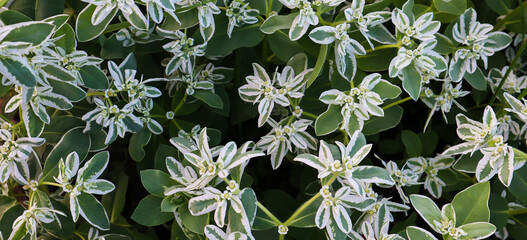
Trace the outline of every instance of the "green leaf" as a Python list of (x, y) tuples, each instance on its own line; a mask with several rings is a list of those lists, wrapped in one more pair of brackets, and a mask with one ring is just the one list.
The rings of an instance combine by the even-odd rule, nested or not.
[(178, 212), (184, 226), (194, 233), (203, 234), (205, 225), (207, 225), (209, 220), (209, 214), (205, 214), (198, 216), (193, 216), (190, 212), (187, 204), (184, 205), (178, 208)]
[(117, 180), (116, 189), (108, 194), (103, 195), (101, 201), (103, 205), (108, 212), (109, 216), (110, 223), (116, 223), (120, 217), (125, 205), (126, 199), (126, 194), (128, 186), (129, 177), (123, 172), (122, 172)]
[(162, 171), (153, 169), (147, 169), (149, 170), (144, 170), (140, 172), (142, 184), (148, 192), (155, 196), (163, 198), (165, 197), (164, 192), (165, 189), (174, 185), (179, 185), (177, 181), (173, 180), (170, 175)]
[(468, 223), (479, 222), (489, 222), (490, 212), (488, 205), (490, 190), (490, 186), (489, 182), (482, 182), (471, 186), (457, 194), (452, 201), (452, 205), (456, 214), (456, 226), (460, 226)]
[(79, 204), (80, 214), (92, 225), (102, 230), (110, 230), (110, 225), (107, 214), (103, 206), (95, 197), (90, 194), (82, 193), (76, 197)]
[(31, 70), (27, 66), (27, 65), (10, 58), (0, 58), (0, 72), (3, 76), (12, 81), (18, 85), (21, 85), (27, 87), (32, 87), (36, 86), (36, 79)]
[(136, 161), (141, 161), (144, 157), (146, 153), (144, 149), (144, 148), (148, 143), (150, 140), (152, 134), (151, 133), (145, 126), (140, 132), (134, 133), (130, 139), (130, 146), (134, 146), (135, 147), (130, 147), (129, 146), (128, 151), (131, 157)]
[(466, 0), (453, 0), (455, 1), (449, 0), (434, 0), (433, 2), (435, 7), (441, 12), (446, 13), (457, 15), (460, 15), (464, 13), (464, 12), (467, 8), (467, 4)]
[(391, 60), (397, 55), (398, 49), (396, 48), (383, 48), (385, 49), (380, 49), (369, 52), (365, 55), (360, 55), (356, 56), (357, 64), (358, 68), (365, 71), (372, 72), (376, 72), (388, 70)]
[(122, 59), (126, 58), (129, 54), (133, 52), (134, 48), (134, 46), (126, 47), (123, 46), (123, 42), (116, 39), (116, 34), (113, 34), (100, 45), (102, 45), (101, 52), (101, 58), (106, 59)]
[(244, 209), (251, 225), (252, 225), (256, 216), (257, 208), (257, 200), (255, 192), (250, 188), (245, 188), (240, 192), (239, 197), (242, 203)]
[(209, 90), (195, 90), (194, 94), (192, 96), (202, 101), (212, 108), (221, 109), (223, 108), (223, 101), (222, 101), (220, 96), (216, 94)]
[(48, 156), (44, 164), (43, 173), (41, 181), (54, 181), (53, 176), (57, 176), (58, 172), (58, 168), (59, 160), (75, 150), (79, 156), (79, 160), (82, 162), (86, 157), (90, 148), (91, 143), (89, 134), (83, 134), (83, 127), (78, 127), (72, 129), (65, 133), (61, 139), (53, 149)]
[(508, 211), (508, 203), (505, 198), (495, 193), (491, 193), (490, 195), (489, 204), (491, 214), (490, 215), (490, 223), (491, 223), (497, 227), (495, 228), (501, 229), (507, 225), (507, 221), (509, 216)]
[(464, 76), (464, 77), (472, 87), (478, 90), (485, 91), (486, 89), (486, 78), (482, 71), (481, 71), (479, 67), (478, 67), (474, 73), (470, 73), (466, 72)]
[(385, 80), (381, 80), (383, 81), (378, 82), (375, 86), (371, 91), (378, 93), (381, 99), (393, 99), (399, 96), (402, 91), (399, 87)]
[[(260, 24), (253, 24), (249, 25), (245, 24), (240, 27), (235, 27), (232, 33), (230, 39), (226, 30), (222, 31), (219, 30), (215, 32), (211, 39), (208, 41), (207, 46), (205, 52), (207, 56), (224, 56), (232, 52), (233, 50), (244, 47), (253, 47), (260, 43), (264, 36), (264, 35), (259, 29)], [(221, 14), (215, 16), (216, 29), (227, 29), (228, 20), (226, 16)]]
[(60, 47), (62, 48), (68, 53), (75, 51), (77, 45), (75, 37), (75, 33), (72, 27), (68, 24), (65, 24), (55, 32), (54, 36), (55, 38), (60, 37), (60, 38), (56, 40), (55, 44)]
[(384, 110), (384, 117), (372, 117), (364, 123), (364, 126), (362, 131), (364, 135), (372, 135), (392, 128), (396, 126), (400, 121), (402, 117), (403, 113), (403, 108), (399, 106), (394, 106)]
[(62, 138), (67, 131), (76, 127), (81, 127), (85, 125), (84, 121), (77, 117), (68, 115), (62, 116), (54, 116), (52, 117), (49, 125), (46, 125), (44, 130), (41, 135), (42, 138), (46, 138), (46, 143), (55, 144)]
[(142, 225), (149, 226), (156, 226), (167, 222), (174, 218), (174, 214), (172, 213), (161, 212), (161, 204), (163, 199), (152, 195), (148, 195), (140, 201), (137, 207), (134, 211), (131, 218)]
[(72, 102), (77, 102), (83, 100), (86, 96), (86, 92), (81, 88), (74, 84), (67, 82), (54, 80), (49, 78), (47, 79), (51, 87), (53, 87), (53, 92), (63, 96), (65, 97)]
[(441, 211), (434, 202), (429, 198), (425, 196), (415, 194), (411, 194), (413, 195), (410, 195), (410, 200), (412, 204), (415, 209), (419, 214), (427, 223), (429, 226), (434, 227), (434, 221), (441, 222), (442, 216)]
[(8, 31), (7, 35), (0, 40), (6, 42), (26, 42), (31, 43), (34, 45), (39, 45), (45, 40), (49, 38), (55, 26), (51, 24), (42, 22), (25, 22), (14, 25), (11, 24), (12, 30)]
[(0, 222), (0, 232), (3, 237), (3, 239), (9, 239), (9, 237), (13, 229), (12, 228), (13, 223), (15, 220), (17, 218), (26, 210), (22, 205), (18, 204), (12, 206), (8, 209), (1, 215)]
[(343, 118), (341, 114), (341, 109), (342, 108), (337, 105), (330, 105), (326, 111), (319, 116), (315, 122), (315, 131), (317, 136), (321, 136), (326, 135), (338, 129), (339, 126), (343, 120)]
[(64, 0), (38, 0), (37, 2), (36, 0), (35, 13), (35, 19), (38, 20), (42, 20), (49, 17), (56, 15), (61, 14), (64, 12)]
[[(78, 179), (82, 179), (87, 180), (97, 179), (100, 174), (105, 170), (108, 164), (109, 160), (109, 153), (106, 151), (102, 151), (104, 152), (99, 152), (92, 157), (85, 163), (83, 167), (79, 169), (78, 175)], [(84, 159), (79, 156), (80, 160)]]
[(485, 222), (473, 222), (475, 223), (471, 223), (460, 226), (459, 228), (467, 233), (464, 237), (468, 239), (483, 239), (488, 237), (493, 234), (496, 230), (495, 226), (489, 223)]
[(523, 167), (519, 169), (514, 172), (514, 176), (509, 187), (509, 192), (513, 195), (520, 201), (525, 204), (527, 204), (527, 166), (523, 166)]
[(98, 90), (103, 90), (108, 89), (109, 85), (108, 79), (104, 73), (96, 66), (90, 65), (84, 65), (86, 66), (82, 66), (79, 70), (80, 76), (81, 74), (82, 81), (85, 87)]
[(89, 41), (99, 36), (103, 32), (114, 17), (118, 11), (118, 7), (115, 7), (101, 23), (97, 25), (92, 25), (91, 20), (93, 14), (96, 6), (91, 4), (85, 8), (81, 11), (77, 18), (76, 23), (76, 29), (77, 37), (80, 42), (84, 42)]
[(422, 145), (420, 139), (418, 135), (412, 131), (408, 130), (403, 130), (401, 134), (402, 141), (406, 148), (406, 152), (408, 153), (409, 157), (416, 157), (421, 155), (422, 149)]
[(403, 78), (404, 76), (403, 83), (403, 88), (412, 98), (412, 99), (417, 101), (419, 99), (421, 88), (421, 77), (419, 73), (416, 69), (413, 64), (412, 64), (402, 69)]
[(294, 19), (298, 14), (291, 14), (287, 15), (274, 15), (266, 19), (262, 25), (261, 24), (260, 29), (263, 33), (268, 34), (272, 34), (276, 32), (278, 30), (285, 29), (289, 29), (291, 26)]
[(6, 25), (10, 25), (22, 22), (26, 22), (31, 21), (33, 20), (29, 17), (17, 11), (11, 10), (7, 10), (0, 13), (0, 21), (4, 23)]
[(437, 240), (433, 234), (421, 228), (413, 226), (411, 226), (406, 228), (406, 233), (409, 239), (410, 240)]

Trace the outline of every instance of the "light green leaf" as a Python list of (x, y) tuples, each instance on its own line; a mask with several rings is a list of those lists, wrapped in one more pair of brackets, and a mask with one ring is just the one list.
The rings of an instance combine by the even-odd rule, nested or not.
[(155, 196), (163, 198), (165, 197), (164, 193), (165, 189), (174, 185), (179, 185), (176, 181), (170, 178), (170, 175), (162, 171), (154, 169), (147, 169), (149, 170), (144, 170), (140, 172), (141, 178), (142, 183), (148, 192)]
[(488, 205), (489, 196), (490, 192), (490, 186), (489, 182), (482, 182), (471, 186), (460, 192), (456, 195), (452, 201), (452, 205), (455, 211), (456, 215), (456, 225), (459, 226), (469, 223), (478, 222), (489, 222), (490, 212)]
[(162, 212), (161, 209), (161, 204), (163, 199), (152, 195), (148, 195), (140, 201), (137, 207), (132, 214), (131, 218), (142, 225), (149, 226), (156, 226), (167, 222), (174, 218), (174, 214), (170, 213)]
[(341, 114), (341, 109), (342, 108), (337, 105), (330, 105), (327, 110), (318, 117), (315, 123), (315, 131), (317, 136), (321, 136), (326, 135), (338, 129), (338, 128), (340, 124), (343, 120), (343, 118)]

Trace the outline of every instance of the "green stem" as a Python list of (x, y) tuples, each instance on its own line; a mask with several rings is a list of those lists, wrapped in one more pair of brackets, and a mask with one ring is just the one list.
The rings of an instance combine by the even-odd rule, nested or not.
[(173, 111), (175, 115), (178, 111), (183, 105), (188, 95), (186, 92), (185, 94), (174, 110), (175, 111)]
[(86, 97), (95, 96), (104, 96), (105, 94), (105, 92), (88, 92), (86, 95)]
[(270, 217), (277, 226), (282, 225), (281, 221), (276, 217), (264, 206), (259, 202), (257, 200), (257, 207), (269, 217)]
[(508, 214), (511, 215), (516, 215), (523, 214), (527, 213), (527, 208), (522, 208), (524, 209), (510, 210), (509, 209)]
[[(290, 223), (300, 214), (312, 203), (318, 199), (321, 195), (322, 194), (318, 193), (312, 197), (307, 201), (302, 204), (283, 224), (285, 226), (289, 226)], [(326, 184), (327, 185), (331, 185), (334, 181), (336, 179), (337, 175), (333, 175), (331, 179), (330, 178)]]
[(413, 99), (409, 96), (405, 98), (389, 104), (381, 108), (384, 110), (388, 109), (392, 107), (400, 104), (410, 100)]
[(285, 235), (279, 235), (279, 240), (284, 240), (285, 239)]
[(62, 187), (62, 185), (54, 182), (39, 182), (39, 185), (47, 185), (59, 187)]
[(506, 80), (511, 73), (513, 69), (513, 67), (516, 63), (521, 57), (521, 55), (527, 45), (527, 39), (524, 39), (524, 40), (518, 51), (512, 61), (505, 75), (501, 80), (495, 93), (492, 97), (489, 104), (493, 104), (496, 98), (499, 94), (502, 87), (506, 81)]
[[(399, 43), (393, 44), (383, 45), (379, 46), (374, 49), (370, 49), (366, 50), (366, 53), (369, 53), (378, 50), (382, 49), (395, 48), (400, 48), (402, 46), (402, 42), (397, 42)], [(365, 55), (360, 55), (356, 57), (359, 58), (366, 56), (367, 54)]]
[(302, 114), (304, 116), (310, 117), (310, 118), (314, 119), (314, 120), (318, 118), (318, 116), (314, 114), (307, 112), (303, 111)]
[(2, 7), (10, 0), (0, 0), (0, 7)]
[(523, 5), (527, 5), (527, 1), (525, 2), (524, 2), (519, 6), (513, 10), (508, 12), (506, 16), (497, 22), (492, 31), (496, 31), (502, 28), (508, 21), (510, 17), (515, 15), (520, 11), (522, 11)]
[(307, 83), (307, 89), (313, 83), (320, 73), (324, 65), (326, 58), (328, 47), (328, 46), (326, 43), (325, 45), (321, 45), (319, 53), (314, 69), (310, 74)]

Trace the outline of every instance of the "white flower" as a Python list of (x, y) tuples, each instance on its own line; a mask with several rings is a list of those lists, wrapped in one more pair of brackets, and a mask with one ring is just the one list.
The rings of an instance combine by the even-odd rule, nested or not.
[(224, 227), (225, 221), (226, 211), (229, 203), (236, 213), (240, 213), (244, 211), (243, 205), (240, 199), (236, 193), (226, 190), (222, 192), (215, 188), (211, 187), (207, 187), (203, 189), (203, 195), (191, 198), (189, 201), (189, 208), (191, 215), (197, 216), (205, 214), (210, 212), (215, 211), (214, 216), (215, 223), (220, 227)]
[(290, 118), (286, 118), (277, 123), (271, 118), (268, 122), (273, 128), (267, 135), (263, 136), (261, 140), (256, 143), (257, 147), (266, 151), (268, 155), (271, 155), (271, 162), (273, 169), (278, 168), (286, 154), (293, 151), (292, 146), (294, 146), (298, 149), (315, 149), (317, 140), (306, 131), (308, 126), (312, 124), (311, 120), (300, 119), (291, 123), (288, 122)]
[(289, 229), (288, 228), (288, 227), (283, 225), (279, 225), (278, 228), (278, 233), (281, 235), (285, 235), (287, 234)]
[(451, 61), (449, 72), (453, 80), (457, 82), (461, 80), (466, 72), (470, 73), (474, 73), (478, 67), (477, 66), (477, 60), (481, 59), (484, 63), (484, 67), (487, 68), (488, 57), (508, 46), (512, 40), (510, 36), (505, 33), (497, 31), (493, 32), (489, 32), (493, 29), (493, 26), (489, 24), (483, 24), (477, 21), (477, 14), (475, 10), (469, 7), (460, 17), (459, 23), (455, 24), (452, 30), (454, 40), (468, 47), (466, 48), (459, 49), (455, 52), (454, 57)]
[[(392, 21), (398, 31), (404, 35), (402, 42), (406, 45), (410, 45), (411, 41), (411, 38), (417, 39), (421, 41), (425, 41), (435, 39), (434, 35), (439, 29), (441, 25), (439, 21), (433, 21), (433, 13), (431, 12), (425, 13), (416, 19), (412, 12), (406, 13), (402, 10), (397, 8), (392, 11)], [(405, 7), (403, 4), (403, 10)]]
[(426, 177), (424, 185), (425, 189), (433, 196), (437, 198), (441, 197), (442, 193), (442, 188), (446, 186), (446, 183), (440, 178), (438, 176), (439, 171), (447, 169), (453, 165), (454, 160), (450, 157), (439, 155), (433, 158), (416, 157), (408, 159), (406, 166), (412, 170), (416, 174), (420, 174), (425, 173)]
[[(227, 29), (227, 33), (230, 39), (234, 27), (239, 27), (245, 24), (254, 24), (258, 22), (258, 18), (256, 17), (259, 13), (259, 10), (255, 9), (249, 9), (249, 3), (243, 3), (244, 0), (239, 1), (235, 0), (224, 0), (225, 5), (228, 6), (226, 10), (226, 15), (229, 19), (229, 21)], [(230, 1), (230, 4), (227, 3)]]

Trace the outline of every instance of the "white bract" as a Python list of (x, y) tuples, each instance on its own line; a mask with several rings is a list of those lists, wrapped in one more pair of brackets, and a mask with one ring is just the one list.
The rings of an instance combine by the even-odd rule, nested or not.
[(502, 81), (506, 81), (501, 85), (501, 90), (511, 94), (520, 93), (523, 89), (527, 88), (527, 76), (516, 76), (512, 70), (506, 79), (504, 78), (509, 68), (508, 66), (504, 66), (501, 70), (494, 68), (490, 70), (488, 76), (487, 80), (493, 92), (496, 92), (496, 90)]
[(428, 40), (421, 43), (414, 49), (408, 49), (405, 47), (401, 47), (398, 52), (398, 54), (390, 63), (389, 71), (390, 77), (395, 77), (401, 75), (401, 71), (405, 68), (410, 66), (416, 68), (419, 73), (425, 73), (434, 76), (438, 76), (439, 74), (447, 69), (447, 62), (445, 58), (437, 53), (433, 50), (437, 43), (437, 40), (433, 39), (432, 40)]
[(483, 122), (478, 122), (468, 118), (462, 114), (456, 115), (457, 129), (457, 135), (466, 142), (450, 147), (441, 154), (448, 156), (462, 154), (472, 154), (479, 149), (484, 156), (479, 162), (476, 169), (476, 176), (479, 181), (487, 181), (497, 173), (500, 180), (504, 185), (509, 186), (512, 179), (514, 170), (522, 166), (524, 164), (515, 164), (513, 148), (509, 146), (503, 140), (503, 136), (497, 134), (498, 121), (492, 108), (487, 105), (483, 117)]
[(294, 19), (291, 27), (289, 33), (289, 38), (293, 41), (300, 39), (308, 30), (309, 26), (313, 25), (315, 26), (319, 24), (319, 19), (313, 7), (316, 7), (314, 3), (313, 3), (308, 0), (279, 0), (283, 5), (290, 9), (299, 9), (298, 14)]
[[(390, 174), (395, 183), (395, 186), (400, 196), (404, 203), (409, 203), (409, 199), (404, 192), (402, 187), (423, 184), (418, 181), (421, 173), (416, 172), (411, 169), (400, 169), (394, 161), (390, 161), (386, 163), (383, 160), (383, 163)], [(404, 166), (406, 167), (409, 162)]]
[(322, 44), (329, 44), (335, 42), (335, 58), (338, 70), (342, 77), (350, 81), (354, 78), (357, 68), (355, 54), (361, 55), (365, 55), (366, 51), (362, 45), (357, 41), (349, 37), (347, 33), (350, 27), (349, 23), (342, 23), (335, 27), (327, 26), (318, 27), (312, 30), (309, 36), (315, 43)]
[(346, 208), (354, 208), (359, 209), (365, 205), (370, 205), (373, 201), (369, 199), (354, 195), (350, 187), (342, 187), (333, 194), (329, 188), (329, 186), (325, 185), (320, 189), (319, 193), (323, 198), (322, 202), (317, 211), (315, 217), (315, 223), (317, 227), (321, 229), (326, 228), (327, 234), (332, 240), (334, 235), (333, 232), (332, 225), (336, 225), (343, 233), (349, 233), (352, 229), (352, 222)]
[[(114, 184), (108, 180), (98, 179), (102, 174), (108, 165), (109, 157), (108, 152), (102, 152), (98, 153), (85, 163), (82, 168), (79, 168), (80, 164), (79, 156), (76, 152), (72, 152), (64, 158), (61, 158), (59, 162), (59, 173), (57, 177), (53, 177), (57, 183), (61, 185), (63, 191), (69, 193), (69, 199), (70, 210), (74, 221), (77, 221), (81, 214), (87, 221), (101, 229), (106, 229), (104, 226), (98, 226), (88, 217), (85, 211), (88, 210), (85, 205), (86, 197), (97, 204), (101, 205), (91, 194), (103, 195), (109, 193), (115, 189)], [(77, 176), (73, 185), (72, 181), (75, 176)], [(88, 197), (85, 195), (91, 195)]]
[(232, 34), (234, 27), (239, 27), (245, 24), (254, 24), (258, 22), (258, 18), (259, 10), (255, 9), (250, 9), (249, 3), (244, 3), (244, 0), (239, 1), (237, 0), (224, 0), (225, 6), (229, 6), (226, 10), (226, 15), (229, 19), (227, 30), (227, 33), (230, 39)]
[(191, 198), (189, 201), (189, 210), (192, 215), (197, 216), (205, 214), (214, 211), (214, 218), (215, 222), (219, 227), (223, 227), (225, 224), (225, 218), (228, 208), (228, 202), (236, 213), (240, 213), (244, 211), (243, 205), (238, 195), (239, 191), (237, 187), (233, 189), (228, 188), (223, 192), (213, 187), (207, 187), (203, 189), (203, 195)]
[(419, 176), (424, 173), (426, 176), (424, 184), (425, 189), (434, 197), (437, 198), (441, 197), (442, 193), (442, 188), (446, 186), (446, 184), (438, 175), (439, 171), (444, 170), (450, 168), (453, 164), (455, 160), (450, 157), (439, 155), (432, 158), (417, 157), (408, 159), (406, 166), (410, 169), (416, 174), (419, 174)]
[(251, 238), (245, 234), (240, 232), (232, 232), (228, 231), (231, 229), (227, 228), (227, 232), (226, 232), (214, 225), (207, 225), (206, 227), (205, 225), (204, 233), (207, 238), (211, 240), (242, 240), (253, 239)]
[(462, 44), (468, 48), (458, 49), (455, 53), (453, 58), (451, 61), (449, 70), (452, 80), (456, 81), (460, 81), (466, 73), (474, 73), (478, 67), (477, 66), (477, 60), (482, 60), (484, 64), (484, 68), (487, 68), (488, 57), (508, 46), (512, 40), (508, 34), (499, 31), (489, 32), (493, 29), (493, 25), (481, 23), (477, 21), (477, 14), (475, 10), (469, 7), (459, 18), (459, 23), (456, 23), (452, 29), (453, 37), (455, 41)]
[[(224, 178), (230, 175), (229, 171), (234, 168), (240, 165), (246, 166), (245, 165), (249, 159), (256, 157), (263, 156), (263, 152), (252, 150), (247, 152), (248, 143), (244, 144), (239, 149), (234, 142), (229, 142), (224, 146), (215, 148), (211, 150), (208, 143), (207, 129), (203, 128), (200, 133), (197, 144), (198, 149), (192, 151), (184, 152), (185, 159), (192, 165), (198, 169), (199, 177), (195, 182), (186, 187), (191, 190), (203, 188), (216, 177)], [(181, 144), (177, 144), (178, 149), (183, 146)], [(212, 159), (217, 156), (216, 160)], [(180, 140), (178, 143), (182, 143)]]
[(123, 15), (131, 25), (139, 29), (148, 29), (148, 21), (147, 19), (133, 0), (81, 0), (83, 1), (96, 6), (91, 16), (91, 24), (95, 25), (99, 25), (105, 20), (109, 18), (113, 18), (116, 14), (119, 9)]
[[(330, 105), (328, 109), (336, 105), (340, 110), (343, 121), (340, 128), (346, 131), (350, 135), (356, 130), (362, 130), (364, 121), (370, 119), (370, 115), (383, 117), (384, 113), (383, 109), (380, 106), (385, 98), (391, 98), (394, 96), (390, 96), (391, 91), (400, 92), (398, 88), (382, 78), (380, 74), (375, 73), (366, 76), (358, 87), (352, 88), (348, 93), (334, 89), (323, 92), (319, 98), (321, 102)], [(385, 88), (381, 90), (375, 87)]]
[(186, 34), (179, 30), (175, 31), (171, 31), (162, 29), (158, 27), (157, 32), (162, 36), (166, 38), (175, 40), (163, 45), (164, 50), (171, 53), (175, 55), (168, 61), (165, 71), (166, 74), (169, 75), (173, 74), (176, 70), (184, 71), (189, 73), (192, 72), (195, 59), (196, 56), (203, 56), (207, 44), (206, 42), (202, 44), (198, 45), (194, 45), (194, 39), (186, 36)]
[[(412, 204), (418, 213), (433, 230), (441, 235), (445, 238), (456, 239), (484, 239), (490, 236), (495, 232), (496, 228), (493, 224), (486, 222), (472, 222), (461, 225), (456, 223), (456, 213), (454, 207), (450, 203), (443, 206), (441, 210), (438, 207), (430, 198), (420, 195), (414, 194), (410, 196)], [(421, 231), (428, 233), (426, 230), (421, 229)]]
[(275, 103), (285, 107), (290, 106), (289, 98), (301, 98), (303, 95), (304, 86), (307, 80), (306, 76), (312, 69), (304, 68), (303, 72), (296, 73), (292, 67), (286, 66), (281, 72), (275, 72), (272, 79), (269, 76), (263, 67), (253, 62), (253, 67), (254, 75), (248, 76), (246, 77), (247, 83), (239, 88), (238, 91), (240, 96), (245, 102), (258, 103), (258, 113), (259, 111), (258, 126), (260, 127), (268, 120)]
[(308, 127), (313, 123), (310, 120), (300, 119), (293, 122), (288, 121), (292, 118), (285, 118), (277, 124), (272, 118), (267, 121), (273, 129), (266, 135), (261, 138), (256, 144), (257, 147), (265, 151), (267, 155), (270, 155), (273, 169), (277, 169), (288, 152), (293, 152), (292, 146), (294, 146), (299, 150), (316, 149), (317, 140), (306, 131)]
[(13, 179), (22, 184), (28, 184), (27, 175), (29, 172), (28, 160), (31, 154), (37, 155), (32, 148), (42, 145), (45, 141), (45, 139), (41, 138), (21, 137), (17, 138), (11, 134), (7, 129), (0, 129), (0, 138), (3, 143), (0, 147), (0, 183), (6, 183), (9, 177), (13, 177)]
[(307, 154), (300, 154), (294, 159), (318, 170), (318, 178), (322, 179), (331, 175), (340, 177), (345, 180), (347, 185), (351, 186), (360, 196), (366, 196), (365, 191), (359, 182), (366, 183), (371, 183), (393, 185), (394, 181), (386, 170), (375, 166), (359, 166), (359, 164), (367, 155), (371, 149), (372, 145), (366, 143), (363, 135), (359, 131), (355, 131), (350, 140), (347, 146), (337, 141), (336, 144), (340, 151), (340, 158), (335, 159), (327, 143), (323, 141), (320, 142), (320, 147), (318, 156)]
[(412, 42), (411, 38), (417, 39), (421, 41), (426, 41), (434, 39), (434, 34), (439, 30), (441, 25), (439, 21), (433, 21), (433, 13), (431, 12), (425, 13), (416, 19), (413, 13), (412, 14), (413, 1), (405, 3), (402, 10), (397, 8), (393, 10), (392, 15), (392, 21), (396, 28), (398, 32), (403, 35), (402, 42), (405, 45), (410, 45)]
[(347, 21), (354, 22), (356, 26), (360, 31), (362, 35), (366, 38), (371, 48), (374, 49), (374, 45), (372, 44), (371, 39), (384, 44), (391, 44), (395, 42), (395, 39), (392, 35), (382, 24), (390, 19), (391, 13), (388, 11), (378, 11), (369, 13), (365, 15), (363, 13), (365, 2), (365, 0), (353, 0), (349, 8), (346, 8), (344, 12)]

